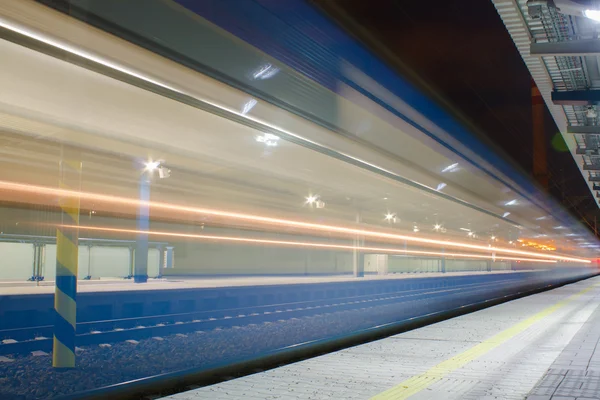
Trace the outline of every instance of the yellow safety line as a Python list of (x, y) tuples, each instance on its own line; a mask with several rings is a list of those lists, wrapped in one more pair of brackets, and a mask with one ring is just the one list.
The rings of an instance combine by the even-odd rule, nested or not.
[(422, 374), (414, 376), (394, 387), (371, 398), (371, 400), (398, 400), (405, 399), (417, 393), (443, 378), (443, 377), (467, 364), (498, 346), (499, 346), (530, 327), (537, 322), (556, 311), (585, 293), (600, 285), (599, 282), (547, 308), (525, 320), (503, 331), (460, 354), (438, 364)]

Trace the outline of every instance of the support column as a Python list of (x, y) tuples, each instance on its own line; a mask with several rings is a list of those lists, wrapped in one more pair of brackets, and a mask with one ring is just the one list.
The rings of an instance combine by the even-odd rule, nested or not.
[[(441, 260), (440, 261), (440, 269), (442, 273), (446, 273), (446, 261), (445, 256), (442, 256)], [(445, 253), (445, 249), (442, 249), (442, 252)]]
[(92, 267), (92, 257), (91, 253), (92, 249), (92, 245), (87, 245), (88, 255), (88, 256), (87, 275), (82, 279), (87, 280), (91, 280), (92, 276), (91, 277)]
[[(56, 273), (56, 280), (54, 304), (55, 312), (55, 319), (53, 343), (53, 356), (52, 365), (56, 368), (75, 368), (76, 303), (78, 259), (79, 214), (80, 202), (79, 197), (64, 197), (59, 200), (61, 211), (61, 225), (57, 226)], [(60, 171), (59, 188), (69, 190), (80, 190), (81, 175), (82, 165), (80, 161), (62, 160), (60, 164)]]
[(38, 252), (39, 246), (37, 243), (33, 243), (33, 256), (32, 269), (32, 273), (31, 278), (27, 279), (30, 281), (39, 281), (39, 277), (38, 264), (37, 259), (38, 261)]
[(170, 246), (167, 246), (166, 249), (166, 268), (174, 268), (174, 247)]
[(130, 279), (132, 279), (134, 274), (135, 256), (135, 251), (134, 247), (129, 247), (129, 275), (125, 278)]
[(145, 283), (148, 279), (148, 240), (149, 220), (149, 206), (148, 202), (150, 201), (150, 176), (146, 171), (142, 173), (139, 185), (139, 197), (140, 203), (138, 208), (137, 223), (138, 234), (136, 244), (134, 271), (134, 283)]
[[(356, 235), (353, 240), (353, 273), (354, 277), (364, 277), (364, 253), (357, 248), (362, 246), (362, 239), (360, 236)], [(360, 222), (360, 213), (357, 213), (356, 218), (357, 227)]]
[(158, 276), (159, 278), (163, 276), (163, 272), (166, 265), (166, 253), (165, 249), (162, 245), (158, 247), (159, 255), (159, 271)]
[(37, 275), (37, 279), (38, 283), (44, 280), (44, 276), (45, 254), (45, 247), (46, 245), (42, 243), (41, 242), (38, 246)]

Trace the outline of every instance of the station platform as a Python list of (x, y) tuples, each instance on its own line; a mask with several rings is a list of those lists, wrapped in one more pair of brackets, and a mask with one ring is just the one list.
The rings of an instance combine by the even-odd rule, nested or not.
[(600, 399), (600, 277), (595, 277), (555, 289), (526, 297), (387, 338), (264, 372), (206, 387), (165, 397), (172, 400), (213, 399), (378, 399), (505, 399), (554, 400)]
[[(141, 284), (134, 283), (132, 279), (114, 278), (106, 278), (95, 280), (78, 280), (78, 293), (111, 292), (147, 290), (200, 289), (207, 288), (246, 287), (294, 284), (306, 284), (329, 283), (357, 281), (356, 277), (349, 275), (314, 275), (310, 276), (225, 276), (213, 277), (209, 276), (187, 277), (170, 277), (158, 279), (149, 279), (147, 283)], [(434, 278), (460, 276), (511, 274), (517, 274), (532, 271), (528, 270), (514, 271), (510, 270), (499, 270), (497, 271), (468, 271), (440, 273), (436, 272), (410, 273), (396, 273), (384, 275), (367, 274), (358, 280), (365, 281), (422, 278)], [(0, 295), (54, 294), (54, 281), (29, 282), (28, 281), (0, 281)]]

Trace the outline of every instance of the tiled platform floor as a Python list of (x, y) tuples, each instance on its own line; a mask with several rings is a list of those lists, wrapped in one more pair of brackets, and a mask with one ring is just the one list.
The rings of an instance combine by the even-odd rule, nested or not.
[(545, 400), (554, 399), (558, 400), (593, 399), (600, 399), (600, 306), (594, 312), (556, 359), (541, 380), (530, 393), (528, 397), (529, 400)]
[(172, 400), (215, 399), (382, 399), (526, 399), (580, 399), (599, 398), (600, 370), (595, 369), (600, 362), (600, 350), (596, 351), (600, 330), (600, 276), (550, 291), (527, 297), (381, 340), (242, 378), (168, 397)]

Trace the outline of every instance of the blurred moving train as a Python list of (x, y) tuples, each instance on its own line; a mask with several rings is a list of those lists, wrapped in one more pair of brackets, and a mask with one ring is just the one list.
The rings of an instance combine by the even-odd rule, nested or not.
[[(386, 297), (386, 311), (367, 318), (362, 325), (342, 326), (327, 332), (314, 324), (311, 335), (222, 358), (221, 364), (258, 356), (307, 340), (329, 339), (372, 327), (441, 312), (596, 275), (599, 240), (513, 166), (467, 131), (460, 123), (362, 47), (305, 1), (231, 0), (170, 0), (120, 1), (116, 0), (12, 1), (0, 2), (0, 202), (0, 281), (52, 280), (56, 270), (56, 228), (79, 235), (79, 279), (120, 278), (140, 274), (152, 277), (191, 278), (284, 276), (293, 284), (295, 276), (380, 275), (382, 288), (391, 275), (420, 273), (431, 280), (385, 290), (396, 293), (432, 289), (409, 308)], [(361, 292), (357, 280), (349, 280), (323, 297), (331, 299), (378, 293), (376, 282), (368, 281), (371, 292)], [(77, 199), (79, 222), (65, 220), (59, 206), (64, 199)], [(235, 302), (235, 306), (267, 306), (286, 302), (284, 298), (262, 293), (259, 301)], [(318, 301), (311, 293), (325, 292), (317, 285), (291, 289), (296, 300)], [(187, 312), (208, 312), (232, 305), (197, 301)], [(68, 185), (59, 185), (66, 162), (81, 166)], [(134, 300), (115, 300), (107, 319), (122, 316), (120, 309)], [(103, 305), (99, 302), (83, 314), (89, 322)], [(238, 298), (250, 299), (255, 288), (249, 287)], [(173, 302), (194, 301), (173, 292)], [(141, 305), (137, 316), (152, 317)]]
[[(26, 243), (19, 235), (53, 236), (57, 193), (50, 190), (57, 181), (59, 160), (69, 151), (81, 159), (81, 238), (117, 240), (135, 239), (139, 177), (151, 174), (151, 241), (172, 243), (174, 258), (165, 272), (166, 245), (154, 247), (152, 274), (270, 274), (355, 273), (362, 268), (352, 247), (363, 247), (361, 254), (386, 255), (382, 271), (407, 272), (440, 268), (444, 258), (458, 265), (450, 270), (495, 268), (510, 269), (513, 262), (531, 263), (532, 268), (549, 267), (543, 261), (588, 263), (598, 245), (588, 232), (535, 187), (399, 77), (373, 58), (372, 66), (355, 63), (367, 51), (348, 43), (338, 54), (323, 47), (341, 35), (331, 23), (330, 32), (318, 38), (302, 33), (298, 25), (256, 24), (257, 1), (243, 2), (248, 16), (242, 20), (223, 15), (228, 2), (145, 2), (142, 9), (136, 2), (106, 1), (69, 1), (69, 13), (108, 32), (34, 2), (8, 2), (3, 5), (2, 79), (3, 171), (11, 171), (1, 183), (4, 199), (2, 233)], [(107, 272), (98, 267), (87, 276), (127, 276), (131, 257), (127, 245), (111, 249), (94, 242), (95, 260), (81, 260), (95, 266), (108, 263), (119, 266)], [(249, 26), (269, 55), (218, 27), (219, 23), (235, 33)], [(30, 276), (31, 249), (21, 248), (13, 264)], [(269, 17), (282, 23), (291, 18), (272, 4)], [(271, 42), (259, 34), (279, 28), (287, 33)], [(308, 26), (320, 26), (316, 10), (302, 20)], [(46, 252), (45, 273), (52, 275), (52, 251)], [(310, 14), (311, 9), (299, 1), (287, 5)], [(214, 23), (198, 17), (208, 13)], [(15, 210), (14, 204), (29, 205)]]

